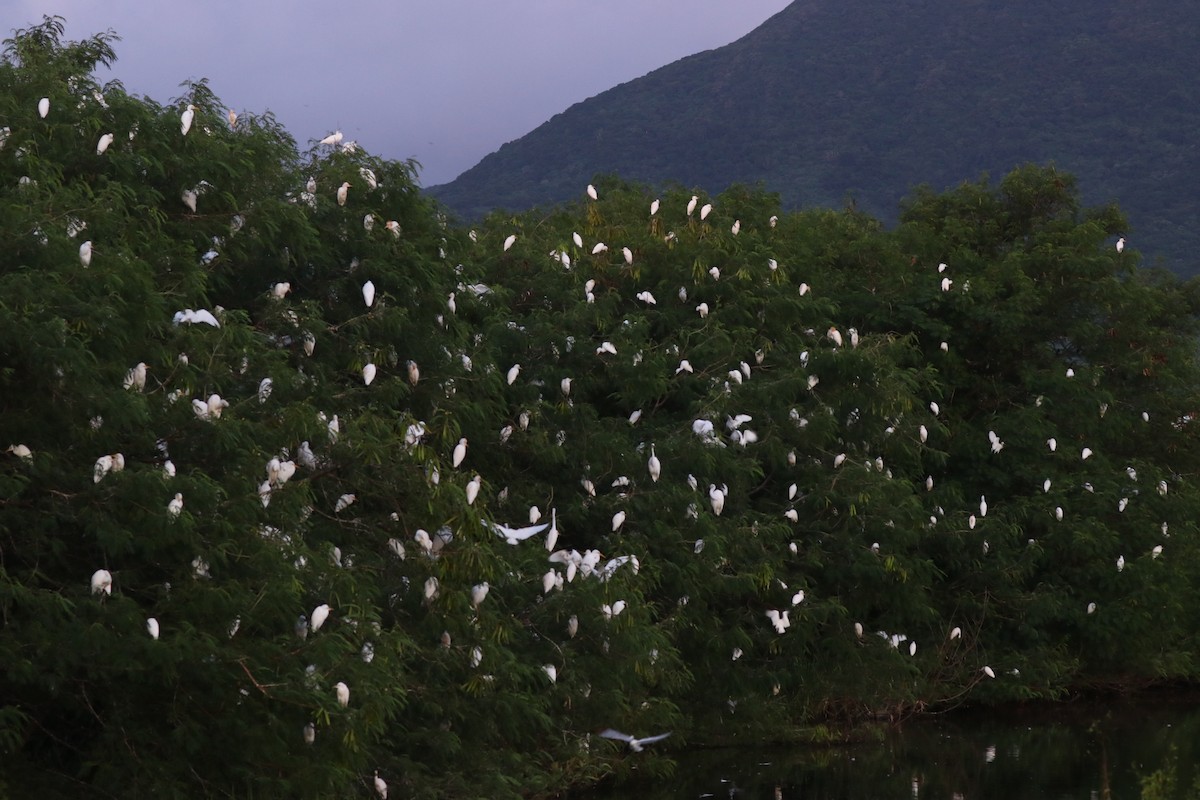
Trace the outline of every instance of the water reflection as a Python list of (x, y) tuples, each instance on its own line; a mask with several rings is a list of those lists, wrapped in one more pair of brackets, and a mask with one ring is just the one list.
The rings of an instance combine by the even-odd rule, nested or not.
[(1142, 798), (1142, 779), (1168, 767), (1176, 789), (1163, 794), (1164, 798), (1199, 798), (1195, 785), (1200, 754), (1200, 695), (1191, 694), (1025, 708), (1013, 711), (963, 713), (910, 722), (878, 742), (845, 747), (753, 751), (730, 749), (679, 753), (676, 777), (666, 787), (620, 786), (596, 798), (640, 797), (649, 800), (693, 800), (697, 798), (772, 798), (778, 795), (787, 800), (868, 800), (872, 798), (927, 798), (941, 800), (1126, 800)]

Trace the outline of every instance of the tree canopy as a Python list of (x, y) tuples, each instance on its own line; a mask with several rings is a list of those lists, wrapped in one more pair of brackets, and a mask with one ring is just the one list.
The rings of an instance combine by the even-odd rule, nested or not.
[[(531, 797), (610, 776), (666, 774), (674, 746), (820, 737), (819, 725), (977, 702), (1059, 697), (1082, 688), (1195, 678), (1197, 618), (1196, 292), (1112, 246), (1125, 221), (1115, 207), (1081, 209), (1073, 179), (1050, 168), (1020, 167), (1001, 181), (913, 195), (892, 232), (857, 211), (781, 212), (778, 196), (735, 186), (717, 197), (676, 189), (659, 195), (610, 177), (552, 211), (493, 215), (473, 231), (452, 222), (415, 187), (415, 164), (384, 161), (335, 136), (302, 150), (269, 114), (230, 114), (203, 81), (164, 106), (96, 81), (94, 68), (115, 58), (112, 33), (70, 43), (54, 17), (7, 40), (0, 75), (0, 359), (0, 710), (1, 784), (12, 794), (123, 796), (348, 796)], [(639, 752), (606, 729), (641, 737), (673, 732)]]

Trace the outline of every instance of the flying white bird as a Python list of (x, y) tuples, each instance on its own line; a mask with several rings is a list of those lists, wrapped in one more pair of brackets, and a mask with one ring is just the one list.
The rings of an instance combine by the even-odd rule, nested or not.
[(514, 528), (498, 523), (490, 523), (483, 521), (483, 526), (505, 539), (508, 544), (514, 546), (527, 539), (547, 529), (549, 524), (538, 524), (520, 528)]
[(611, 728), (608, 728), (598, 734), (603, 738), (626, 742), (632, 752), (641, 752), (645, 746), (662, 740), (670, 736), (672, 732), (665, 733), (641, 738), (634, 737)]
[(783, 634), (790, 625), (789, 611), (785, 611), (781, 612), (774, 609), (770, 609), (765, 612), (767, 617), (770, 621), (778, 634)]

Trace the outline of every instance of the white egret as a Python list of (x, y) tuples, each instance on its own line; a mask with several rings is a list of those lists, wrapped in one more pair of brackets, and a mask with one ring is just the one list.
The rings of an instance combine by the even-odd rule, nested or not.
[(157, 619), (153, 617), (149, 617), (146, 621), (147, 630), (152, 639), (157, 640), (159, 639), (160, 631), (160, 625)]
[(985, 496), (981, 494), (979, 505), (979, 517), (981, 518), (986, 516), (988, 509), (988, 505)]
[(607, 353), (608, 354), (616, 355), (617, 350), (614, 344), (610, 341), (604, 341), (600, 346), (596, 348), (596, 354), (599, 355)]
[(855, 622), (854, 627), (855, 633), (857, 638), (861, 640), (864, 634), (864, 630), (863, 625), (859, 622)]
[(706, 318), (709, 312), (709, 307), (707, 303), (702, 302), (695, 308), (701, 318)]
[(800, 604), (804, 601), (805, 597), (805, 593), (803, 590), (799, 590), (792, 596), (791, 601), (792, 605), (796, 606)]
[(92, 575), (90, 584), (92, 594), (103, 594), (111, 595), (113, 578), (110, 572), (105, 569), (99, 569)]
[(637, 409), (631, 413), (628, 419), (629, 424), (632, 425), (636, 424), (640, 419), (642, 415), (642, 409)]
[(961, 628), (956, 626), (950, 631), (949, 638), (952, 641), (956, 639), (961, 637), (962, 633)]
[(557, 682), (557, 668), (553, 665), (548, 664), (543, 666), (542, 669), (553, 684)]
[(114, 141), (114, 135), (111, 133), (103, 134), (98, 141), (96, 149), (96, 155), (102, 155)]
[(341, 512), (356, 501), (356, 495), (352, 493), (347, 493), (340, 496), (336, 502), (335, 507), (335, 513)]
[(1151, 553), (1152, 559), (1156, 559), (1162, 554), (1163, 550), (1163, 545), (1159, 544), (1152, 548)]
[(452, 467), (456, 468), (460, 466), (466, 457), (468, 442), (467, 437), (462, 437), (456, 445), (452, 454)]
[(713, 205), (710, 203), (703, 206), (700, 211), (700, 218), (702, 221), (706, 219), (713, 209)]
[(1124, 497), (1119, 500), (1118, 505), (1118, 511), (1123, 512), (1127, 508), (1128, 502), (1128, 498)]
[(778, 634), (783, 634), (790, 625), (789, 615), (790, 611), (785, 611), (781, 612), (774, 609), (768, 609), (765, 613)]
[(476, 474), (468, 483), (465, 489), (467, 504), (472, 505), (478, 496), (481, 486), (481, 476)]
[(655, 453), (654, 446), (652, 443), (651, 448), (651, 454), (647, 464), (649, 473), (653, 482), (657, 482), (661, 474), (661, 463)]
[(675, 371), (675, 375), (681, 372), (686, 372), (690, 374), (694, 373), (694, 370), (689, 360), (685, 359), (680, 361), (679, 365)]
[(633, 261), (633, 254), (630, 248), (626, 246), (622, 248), (622, 254), (625, 261), (628, 265), (632, 265)]
[(847, 453), (841, 453), (836, 455), (833, 461), (833, 467), (836, 468), (840, 467), (846, 461), (847, 457)]
[(611, 528), (614, 533), (621, 528), (626, 519), (626, 512), (622, 509), (614, 514), (611, 521)]
[(489, 583), (485, 581), (473, 586), (471, 592), (471, 598), (472, 606), (476, 608), (484, 601), (490, 589)]
[(769, 224), (770, 228), (776, 228), (778, 221), (778, 215), (772, 215), (769, 219)]
[(720, 279), (720, 269), (715, 266), (710, 268), (708, 272), (713, 279), (715, 281)]
[(1093, 452), (1090, 448), (1084, 447), (1081, 452), (1081, 460), (1085, 460), (1091, 456)]
[(343, 682), (340, 681), (335, 684), (335, 693), (338, 704), (343, 708), (347, 707), (349, 703), (350, 693), (348, 686)]
[(438, 577), (430, 576), (424, 583), (424, 596), (427, 601), (432, 601), (438, 596), (440, 589)]
[(1125, 241), (1124, 237), (1120, 237), (1116, 243), (1115, 248), (1118, 253), (1122, 253), (1125, 246)]
[(176, 518), (180, 515), (183, 507), (183, 497), (182, 493), (175, 493), (174, 498), (168, 503), (167, 510), (170, 517)]
[(725, 504), (726, 492), (721, 488), (716, 487), (715, 484), (710, 484), (709, 492), (710, 504), (714, 514), (718, 516), (721, 515)]
[(990, 666), (984, 666), (981, 671), (990, 678), (996, 678), (995, 674), (993, 670)]
[(6, 452), (12, 453), (19, 458), (26, 460), (31, 460), (33, 454), (30, 448), (23, 444), (17, 444), (7, 447)]
[(1116, 561), (1116, 564), (1118, 572), (1122, 572), (1125, 566), (1125, 560), (1123, 555), (1120, 555)]
[(503, 244), (503, 251), (506, 252), (513, 246), (517, 239), (517, 234), (510, 234), (505, 240)]
[(537, 524), (519, 528), (514, 528), (498, 523), (490, 523), (483, 521), (483, 526), (505, 539), (508, 544), (514, 546), (527, 539), (547, 529), (549, 524)]
[(362, 369), (362, 377), (365, 385), (368, 386), (372, 383), (375, 378), (377, 373), (377, 369), (375, 365), (371, 363), (367, 363)]
[(578, 631), (579, 624), (577, 615), (571, 615), (568, 620), (567, 630), (570, 638), (574, 638)]
[(89, 267), (92, 259), (93, 249), (92, 241), (88, 240), (81, 244), (78, 251), (79, 258), (81, 265), (85, 268)]
[(1055, 438), (1052, 437), (1048, 439), (1047, 438), (1046, 443), (1050, 452), (1056, 452), (1057, 443)]
[(1005, 445), (1004, 443), (994, 431), (989, 430), (988, 435), (992, 453), (997, 453), (1001, 452)]
[(534, 505), (530, 507), (528, 515), (529, 521), (532, 525), (538, 523), (541, 517), (541, 512), (537, 505)]
[(739, 234), (741, 226), (740, 219), (736, 219), (731, 227), (731, 231), (732, 235), (736, 236)]
[(350, 182), (343, 182), (336, 192), (336, 198), (339, 206), (345, 206), (348, 198), (348, 193), (350, 186)]
[(507, 370), (506, 379), (508, 385), (513, 385), (519, 375), (521, 368), (520, 364), (514, 364)]
[(648, 305), (656, 305), (657, 301), (653, 294), (648, 291), (643, 291), (636, 294), (636, 299), (645, 303)]
[(180, 118), (181, 128), (181, 134), (186, 136), (191, 129), (197, 108), (193, 105), (189, 103), (182, 113)]
[(1056, 521), (1063, 521), (1065, 513), (1061, 506), (1057, 506), (1055, 509), (1054, 514)]
[(93, 475), (94, 483), (98, 483), (113, 469), (113, 459), (111, 455), (103, 455), (96, 460), (93, 470)]
[(42, 97), (38, 102), (38, 111), (40, 118), (44, 119), (47, 117), (50, 107), (50, 99), (47, 97)]
[(591, 252), (592, 255), (597, 255), (608, 250), (608, 248), (606, 244), (602, 242), (598, 242), (593, 248)]
[(592, 184), (588, 184), (586, 190), (587, 194), (593, 201), (598, 200), (598, 194), (596, 189)]
[(472, 649), (471, 664), (473, 668), (477, 668), (482, 663), (483, 652), (481, 646), (476, 646)]

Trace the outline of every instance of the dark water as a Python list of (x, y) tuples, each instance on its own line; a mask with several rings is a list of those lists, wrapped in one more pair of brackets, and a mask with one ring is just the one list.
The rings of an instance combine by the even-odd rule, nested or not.
[[(778, 793), (785, 800), (868, 800), (888, 798), (954, 800), (1165, 800), (1169, 798), (1200, 799), (1200, 695), (1159, 696), (951, 715), (910, 722), (873, 743), (831, 748), (701, 750), (674, 754), (679, 766), (673, 778), (655, 787), (629, 784), (615, 787), (595, 799), (695, 800), (699, 798), (738, 798), (771, 800)], [(1145, 780), (1174, 780), (1176, 790), (1165, 792), (1143, 786)]]

